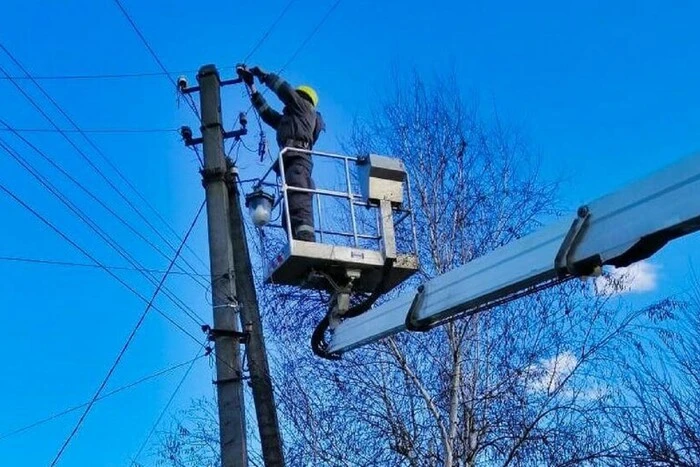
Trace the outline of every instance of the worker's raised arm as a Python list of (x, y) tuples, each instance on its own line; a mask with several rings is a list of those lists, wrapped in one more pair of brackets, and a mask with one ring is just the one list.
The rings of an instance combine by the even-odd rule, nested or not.
[(270, 107), (270, 106), (260, 92), (254, 91), (251, 96), (251, 100), (253, 105), (264, 122), (274, 129), (277, 129), (281, 118), (281, 114)]
[(298, 108), (304, 108), (303, 99), (294, 89), (289, 83), (274, 73), (266, 73), (258, 67), (251, 68), (252, 73), (259, 78), (261, 82), (274, 92), (285, 105)]
[[(258, 74), (252, 70), (248, 70), (244, 65), (238, 65), (236, 68), (238, 75), (248, 88), (251, 98), (252, 103), (258, 113), (264, 122), (276, 130), (279, 125), (281, 116), (278, 112), (271, 108), (264, 98), (256, 89), (254, 83), (254, 76)], [(254, 69), (259, 72), (258, 68)]]

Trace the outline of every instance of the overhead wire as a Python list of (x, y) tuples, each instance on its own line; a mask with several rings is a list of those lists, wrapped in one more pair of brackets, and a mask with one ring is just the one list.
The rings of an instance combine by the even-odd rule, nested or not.
[(338, 7), (342, 0), (336, 0), (332, 6), (327, 10), (325, 14), (307, 36), (305, 39), (288, 60), (279, 70), (278, 73), (283, 72), (298, 56), (329, 18), (336, 8)]
[[(17, 151), (0, 138), (0, 147), (25, 170), (31, 175), (46, 189), (52, 194), (74, 214), (82, 221), (113, 249), (136, 269), (146, 270), (124, 247), (123, 247), (110, 235), (101, 228), (94, 220), (78, 207), (66, 196), (32, 164)], [(170, 289), (166, 287), (164, 291), (164, 295), (191, 319), (199, 325), (202, 321), (197, 318), (194, 310), (185, 303), (174, 293)], [(145, 278), (155, 285), (156, 281), (154, 275), (146, 272), (140, 272)], [(203, 280), (201, 277), (194, 278), (196, 282)]]
[[(145, 318), (146, 315), (151, 308), (156, 309), (154, 302), (155, 298), (162, 288), (165, 280), (172, 271), (175, 262), (180, 255), (187, 238), (190, 234), (195, 223), (193, 223), (182, 242), (157, 288), (147, 305), (146, 309), (132, 332), (102, 384), (91, 401), (88, 403), (87, 408), (74, 429), (66, 440), (54, 459), (51, 465), (55, 465), (76, 433), (95, 402), (100, 398), (100, 394), (123, 355), (127, 349), (136, 332)], [(144, 43), (146, 47), (156, 60), (164, 71), (162, 74), (174, 81), (135, 24), (119, 1), (115, 0), (118, 5)], [(70, 239), (64, 235), (54, 226), (8, 189), (4, 185), (0, 185), (0, 188), (23, 206), (32, 212), (48, 225), (62, 235), (70, 243)], [(90, 257), (88, 253), (80, 248), (76, 243), (71, 242), (76, 247), (82, 252)], [(23, 79), (30, 79), (38, 86), (34, 78), (29, 75)], [(58, 132), (65, 136), (65, 132), (56, 127)], [(91, 77), (73, 77), (77, 79), (88, 79)], [(194, 112), (199, 117), (196, 106), (193, 107)], [(128, 287), (130, 287), (116, 276), (114, 277)], [(76, 126), (79, 132), (85, 136), (83, 131)], [(6, 78), (12, 80), (12, 76), (6, 75)], [(201, 213), (202, 206), (197, 214)], [(103, 267), (106, 271), (110, 272), (107, 268)], [(51, 101), (58, 107), (54, 100)], [(139, 295), (135, 290), (131, 290)]]
[(17, 80), (27, 80), (32, 79), (45, 81), (60, 80), (92, 80), (115, 79), (141, 78), (144, 77), (156, 77), (169, 76), (173, 74), (185, 74), (196, 73), (198, 70), (187, 70), (183, 71), (177, 71), (145, 72), (123, 73), (86, 74), (82, 75), (35, 75), (30, 78), (26, 76), (20, 76), (20, 75), (5, 77), (0, 77), (0, 81), (16, 79)]
[[(242, 61), (245, 64), (259, 49), (268, 38), (274, 29), (281, 21), (297, 0), (289, 0), (280, 13), (270, 25), (263, 33)], [(256, 121), (259, 129), (260, 135), (259, 137), (261, 142), (264, 140), (264, 129), (259, 115), (255, 112)], [(237, 143), (233, 143), (227, 153), (230, 155)], [(247, 86), (245, 86), (249, 99), (252, 97)], [(248, 115), (250, 108), (244, 114)], [(272, 158), (268, 151), (266, 151), (270, 158)]]
[[(30, 163), (19, 153), (7, 144), (0, 137), (0, 147), (16, 161), (64, 205), (69, 209), (111, 247), (132, 265), (136, 271), (140, 272), (155, 285), (152, 275), (145, 275), (148, 271), (122, 247), (87, 216), (64, 195)], [(114, 273), (111, 269), (100, 262), (62, 232), (47, 219), (42, 216), (5, 187), (3, 190), (31, 212), (58, 234), (94, 262), (96, 266), (108, 273), (129, 290), (143, 300), (146, 300), (135, 289)], [(196, 312), (165, 286), (162, 289), (163, 294), (195, 324), (202, 328), (204, 321), (198, 316)], [(181, 331), (192, 339), (198, 342), (197, 338), (162, 311), (154, 306), (155, 310)], [(206, 203), (202, 202), (195, 217), (195, 222), (199, 217)], [(205, 291), (209, 292), (209, 287), (205, 287)], [(169, 274), (173, 273), (171, 269)]]
[(244, 64), (249, 60), (262, 45), (290, 9), (293, 4), (296, 3), (296, 0), (290, 0), (286, 5), (281, 12), (274, 21), (262, 35), (257, 42), (246, 56), (243, 61)]
[[(57, 170), (109, 213), (129, 230), (160, 255), (166, 259), (170, 257), (159, 247), (151, 241), (123, 217), (120, 215), (111, 207), (101, 199), (91, 190), (73, 176), (52, 158), (26, 138), (11, 127), (4, 120), (0, 119), (0, 124), (10, 131), (43, 158), (46, 162)], [(196, 269), (191, 265), (190, 269), (195, 273), (195, 276), (191, 276), (196, 283), (202, 287), (206, 288), (206, 285), (201, 278), (202, 274), (197, 273)], [(183, 272), (186, 270), (177, 264), (178, 269)], [(8, 147), (7, 143), (3, 143), (5, 147)]]
[[(138, 298), (146, 303), (155, 311), (184, 334), (198, 344), (200, 344), (200, 340), (187, 330), (151, 301), (103, 264), (95, 257), (71, 238), (39, 212), (33, 208), (19, 196), (2, 183), (0, 183), (0, 190), (16, 201), (19, 205), (27, 210), (77, 250), (92, 261)], [(205, 205), (204, 201), (200, 206), (182, 242), (184, 243), (191, 233)], [(215, 352), (211, 352), (214, 358), (232, 369), (231, 365), (226, 361), (222, 360)], [(201, 320), (191, 317), (202, 329)], [(172, 260), (171, 265), (164, 274), (172, 274)], [(165, 290), (161, 281), (159, 290)], [(0, 142), (0, 148), (7, 150)], [(182, 245), (178, 250), (181, 251)]]
[[(83, 129), (79, 130), (73, 129), (68, 129), (32, 128), (16, 128), (15, 131), (22, 133), (70, 133), (115, 134), (135, 134), (158, 133), (179, 133), (179, 129), (153, 128), (114, 128), (92, 129)], [(6, 132), (11, 130), (4, 129), (0, 129), (0, 132)]]
[[(122, 3), (118, 0), (114, 0), (115, 3), (125, 17), (148, 51), (161, 69), (162, 73), (142, 73), (103, 75), (79, 76), (71, 76), (77, 79), (83, 78), (87, 79), (105, 77), (130, 77), (156, 75), (156, 74), (168, 77), (173, 85), (177, 86), (176, 81), (160, 59), (157, 54)], [(113, 166), (109, 160), (89, 138), (85, 134), (80, 128), (45, 90), (40, 85), (37, 81), (10, 52), (4, 45), (0, 44), (0, 48), (8, 55), (25, 74), (25, 78), (31, 80), (62, 114), (105, 159), (117, 172), (117, 168)], [(143, 217), (139, 210), (121, 193), (97, 167), (92, 164), (85, 154), (69, 139), (65, 133), (61, 132), (64, 137), (86, 160), (102, 177), (106, 182), (111, 185), (137, 213), (148, 223), (147, 219)], [(44, 117), (58, 130), (61, 130), (24, 91), (23, 93)], [(15, 86), (22, 91), (11, 75), (4, 73), (6, 78), (13, 82)], [(195, 104), (191, 108), (201, 122), (201, 120)], [(122, 176), (125, 182), (128, 184), (138, 193), (138, 191), (130, 184), (126, 178)], [(158, 230), (149, 223), (153, 230), (158, 233)], [(202, 259), (198, 258), (202, 264), (206, 265)], [(235, 67), (222, 67), (226, 69), (230, 68), (235, 69)], [(186, 246), (186, 242), (182, 241), (181, 244)], [(162, 221), (167, 224), (161, 216)], [(193, 274), (194, 277), (200, 274)], [(148, 202), (144, 197), (144, 202)]]
[[(120, 0), (114, 0), (114, 2), (130, 24), (134, 31), (141, 40), (144, 46), (161, 69), (165, 76), (170, 80), (174, 87), (174, 89), (179, 89), (176, 81), (169, 72), (155, 51), (150, 44)], [(198, 109), (191, 96), (184, 96), (190, 108), (199, 120), (201, 121), (201, 117)]]
[(250, 148), (241, 140), (240, 143), (241, 146), (248, 151), (252, 153), (258, 154), (257, 153), (259, 152), (255, 150)]
[[(95, 401), (98, 402), (140, 385), (149, 381), (173, 372), (178, 369), (191, 364), (205, 357), (205, 355), (198, 355), (197, 357), (161, 370), (157, 372), (144, 377), (133, 382), (117, 388), (102, 395)], [(62, 410), (51, 415), (21, 427), (5, 433), (0, 434), (0, 441), (27, 431), (69, 414), (87, 406), (90, 402), (85, 403)]]
[[(46, 265), (66, 267), (74, 267), (83, 268), (102, 269), (101, 267), (95, 264), (56, 260), (15, 256), (0, 256), (0, 261), (11, 262), (20, 262), (24, 263)], [(114, 266), (106, 265), (104, 268), (115, 271), (148, 272), (146, 273), (160, 274), (164, 273), (164, 270), (149, 268), (139, 268), (123, 266)], [(194, 275), (191, 273), (180, 271), (171, 271), (170, 275)], [(209, 277), (209, 274), (201, 274), (200, 277)]]
[[(277, 74), (281, 74), (299, 55), (310, 42), (320, 29), (326, 22), (339, 5), (342, 0), (336, 0), (326, 12), (320, 20), (305, 38), (297, 49), (293, 53), (290, 57), (277, 72)], [(246, 115), (255, 107), (251, 104), (245, 113)], [(260, 124), (260, 118), (256, 110), (255, 114), (259, 124)], [(264, 89), (262, 93), (264, 96), (268, 91), (268, 89)]]
[[(28, 211), (80, 252), (98, 265), (123, 286), (138, 298), (147, 303), (148, 299), (120, 277), (108, 269), (103, 267), (102, 263), (91, 254), (35, 209), (33, 208), (18, 195), (0, 182), (0, 190), (16, 201), (22, 207)], [(169, 315), (153, 304), (152, 308), (178, 329), (198, 343), (199, 339), (193, 335), (173, 319)]]
[(159, 414), (155, 422), (152, 426), (143, 442), (141, 444), (136, 454), (132, 459), (132, 465), (138, 465), (137, 461), (150, 440), (153, 434), (161, 422), (163, 418), (169, 409), (173, 401), (193, 368), (194, 364), (202, 355), (200, 355), (202, 349), (199, 349), (196, 357), (191, 362), (191, 363), (172, 392), (167, 402)]
[[(88, 164), (161, 240), (165, 242), (170, 249), (174, 251), (174, 247), (165, 237), (141, 211), (82, 150), (73, 141), (65, 132), (60, 132), (61, 129), (36, 101), (13, 79), (12, 83), (16, 88), (32, 105), (64, 138)], [(110, 167), (132, 190), (175, 236), (180, 241), (181, 239), (175, 230), (123, 174), (88, 136), (81, 129), (77, 124), (41, 85), (35, 81), (31, 81), (42, 93), (71, 124), (107, 163)], [(32, 77), (29, 73), (17, 59), (1, 42), (0, 47), (27, 76)], [(188, 249), (201, 264), (206, 267), (206, 264), (188, 245)], [(181, 261), (188, 266), (193, 272), (198, 272), (184, 257)], [(9, 76), (6, 70), (0, 66), (0, 71), (4, 76)]]
[[(107, 242), (118, 253), (123, 254), (119, 247), (108, 235), (104, 234), (98, 226), (94, 226), (88, 218), (68, 199), (17, 152), (0, 139), (0, 147), (15, 160), (47, 189), (51, 193)], [(44, 216), (30, 206), (6, 187), (3, 187), (4, 191), (82, 253), (110, 275), (116, 279), (129, 290), (140, 298), (145, 299), (139, 292), (112, 271), (108, 269), (98, 260), (54, 225)], [(196, 313), (170, 293), (164, 294), (191, 319), (201, 326), (201, 320), (196, 317)], [(180, 330), (193, 337), (190, 333), (159, 309), (159, 313), (167, 319)], [(122, 255), (126, 259), (136, 262), (127, 255)], [(198, 218), (204, 204), (202, 204), (196, 218)]]
[(187, 231), (182, 242), (177, 250), (145, 308), (118, 354), (115, 360), (88, 405), (71, 432), (66, 439), (51, 463), (51, 466), (55, 466), (78, 431), (103, 390), (123, 357), (152, 307), (156, 298), (160, 292), (167, 278), (183, 248), (185, 243), (193, 230), (205, 204), (202, 203), (193, 221)]
[[(99, 147), (80, 127), (44, 88), (37, 82), (23, 65), (1, 42), (0, 48), (52, 104), (71, 125), (82, 135), (85, 140), (122, 180), (168, 229), (179, 242), (181, 238), (178, 233), (170, 224), (148, 200), (104, 153)], [(80, 151), (65, 133), (61, 132), (62, 136), (71, 144), (88, 163), (129, 206), (160, 238), (168, 243), (161, 233), (137, 207), (95, 166), (84, 153)], [(51, 124), (55, 129), (61, 130), (24, 91), (22, 87), (13, 79), (13, 84)], [(188, 251), (206, 268), (207, 265), (196, 252), (187, 246)], [(5, 77), (9, 77), (8, 73), (4, 72)]]

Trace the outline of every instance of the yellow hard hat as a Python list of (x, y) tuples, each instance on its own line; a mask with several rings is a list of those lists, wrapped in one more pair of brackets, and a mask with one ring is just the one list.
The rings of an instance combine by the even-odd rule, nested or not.
[(309, 86), (305, 85), (303, 85), (296, 88), (296, 91), (303, 93), (308, 96), (311, 100), (314, 107), (317, 106), (319, 100), (318, 95), (314, 89)]

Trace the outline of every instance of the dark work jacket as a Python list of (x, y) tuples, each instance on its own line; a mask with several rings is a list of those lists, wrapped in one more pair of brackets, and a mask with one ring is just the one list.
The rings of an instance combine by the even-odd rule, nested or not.
[[(257, 92), (252, 95), (252, 102), (264, 122), (276, 130), (276, 139), (280, 149), (288, 146), (299, 147), (311, 150), (317, 141), (321, 131), (325, 129), (325, 125), (321, 115), (310, 102), (301, 96), (285, 81), (275, 74), (267, 74), (262, 82), (274, 92), (285, 105), (281, 114), (270, 107), (262, 95)], [(293, 140), (296, 144), (290, 144)]]

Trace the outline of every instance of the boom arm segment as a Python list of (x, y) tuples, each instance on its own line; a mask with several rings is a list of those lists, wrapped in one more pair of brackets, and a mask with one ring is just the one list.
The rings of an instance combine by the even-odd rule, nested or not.
[(423, 330), (463, 313), (474, 312), (510, 297), (523, 295), (531, 291), (569, 277), (589, 275), (602, 265), (625, 266), (653, 255), (669, 241), (700, 229), (700, 154), (683, 160), (625, 188), (601, 198), (580, 209), (574, 221), (563, 219), (423, 284), (415, 294), (408, 293), (374, 308), (362, 315), (346, 320), (337, 327), (330, 342), (329, 352), (341, 353), (406, 330)]

